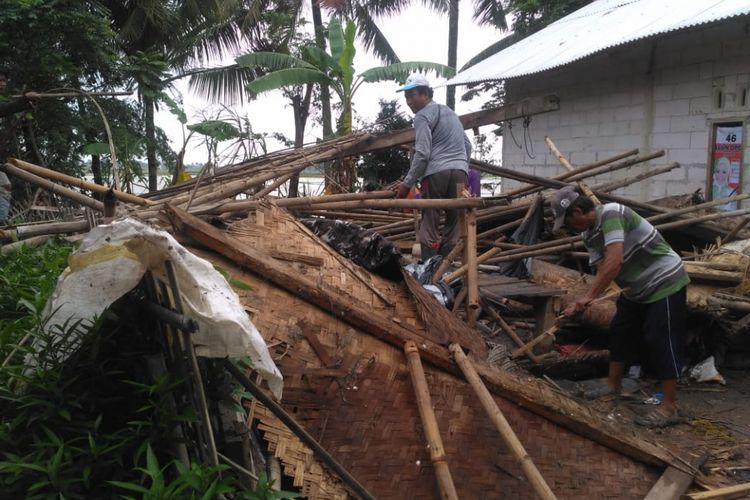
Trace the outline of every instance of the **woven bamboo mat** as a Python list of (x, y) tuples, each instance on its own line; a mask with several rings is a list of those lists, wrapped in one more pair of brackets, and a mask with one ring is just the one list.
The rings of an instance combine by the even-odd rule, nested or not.
[[(237, 290), (248, 313), (270, 346), (274, 358), (286, 378), (282, 405), (378, 498), (437, 498), (437, 491), (403, 352), (342, 321), (212, 253), (195, 251), (227, 270), (234, 278), (250, 285), (249, 289)], [(502, 397), (495, 398), (539, 469), (559, 498), (642, 498), (662, 471), (649, 467), (575, 433)], [(530, 488), (480, 406), (469, 386), (451, 375), (426, 365), (426, 374), (454, 480), (461, 498), (533, 498)], [(233, 236), (269, 255), (283, 251), (283, 260), (308, 277), (340, 290), (420, 332), (430, 341), (415, 307), (402, 287), (365, 273), (365, 279), (355, 276), (317, 240), (286, 215), (271, 208), (233, 227)], [(599, 417), (532, 378), (522, 379), (504, 372), (501, 378), (510, 393), (516, 391), (528, 400), (535, 399), (551, 414), (580, 415), (582, 426)], [(265, 440), (278, 443), (281, 430), (271, 425), (264, 426)], [(602, 425), (597, 428), (613, 433), (633, 434), (631, 430)], [(372, 283), (392, 301), (391, 306), (371, 290)], [(286, 448), (283, 454), (290, 463), (300, 459)], [(296, 467), (288, 474), (299, 482), (302, 468)], [(309, 262), (290, 260), (294, 255), (305, 256)], [(323, 259), (311, 264), (310, 257)]]

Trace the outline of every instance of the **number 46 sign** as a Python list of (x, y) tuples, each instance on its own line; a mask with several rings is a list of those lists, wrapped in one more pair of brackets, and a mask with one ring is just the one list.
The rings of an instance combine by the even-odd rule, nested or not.
[[(712, 180), (711, 199), (716, 200), (732, 196), (740, 192), (740, 176), (742, 161), (742, 136), (743, 128), (741, 124), (733, 125), (717, 126), (715, 130), (715, 142), (713, 146), (712, 161)], [(717, 207), (722, 210), (735, 210), (738, 202), (730, 202)]]

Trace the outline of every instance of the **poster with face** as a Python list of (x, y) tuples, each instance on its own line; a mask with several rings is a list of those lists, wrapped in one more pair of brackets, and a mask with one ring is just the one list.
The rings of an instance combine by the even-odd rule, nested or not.
[[(716, 128), (715, 141), (713, 154), (712, 179), (712, 199), (716, 200), (729, 197), (739, 193), (740, 183), (740, 172), (742, 161), (742, 124), (735, 126), (720, 126)], [(737, 210), (737, 202), (731, 202), (715, 207), (722, 210)]]

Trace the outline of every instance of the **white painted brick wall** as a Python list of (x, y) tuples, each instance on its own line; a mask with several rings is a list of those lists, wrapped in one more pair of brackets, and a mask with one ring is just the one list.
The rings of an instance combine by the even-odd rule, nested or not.
[[(658, 37), (653, 61), (649, 62), (654, 40), (637, 42), (596, 54), (575, 63), (526, 78), (513, 79), (506, 82), (506, 92), (510, 102), (524, 97), (556, 93), (560, 98), (560, 110), (532, 120), (527, 137), (535, 158), (516, 146), (507, 133), (503, 142), (503, 165), (537, 175), (552, 176), (562, 172), (557, 159), (549, 153), (544, 137), (549, 135), (564, 155), (575, 165), (582, 166), (638, 147), (644, 153), (664, 149), (667, 155), (643, 166), (596, 177), (590, 183), (597, 184), (638, 174), (648, 168), (679, 161), (681, 168), (629, 187), (621, 188), (617, 193), (640, 201), (705, 189), (710, 130), (712, 121), (746, 120), (743, 172), (743, 192), (750, 192), (750, 173), (746, 173), (750, 160), (750, 38), (742, 20), (726, 20), (716, 25), (695, 28)], [(513, 129), (516, 139), (523, 144), (522, 120), (515, 120)], [(509, 180), (502, 189), (509, 190), (520, 184)], [(719, 89), (722, 93), (724, 109), (717, 107)], [(742, 89), (747, 89), (746, 103), (742, 104)]]

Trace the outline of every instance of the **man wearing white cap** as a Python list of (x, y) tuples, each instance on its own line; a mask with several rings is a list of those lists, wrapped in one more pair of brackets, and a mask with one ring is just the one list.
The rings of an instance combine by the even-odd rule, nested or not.
[(553, 233), (564, 227), (580, 233), (589, 254), (589, 264), (596, 269), (596, 275), (588, 292), (563, 311), (566, 316), (572, 316), (585, 310), (591, 302), (602, 294), (613, 280), (622, 289), (610, 327), (610, 350), (608, 385), (584, 393), (584, 397), (592, 399), (606, 395), (619, 393), (626, 363), (645, 362), (654, 376), (662, 382), (664, 399), (658, 408), (636, 419), (636, 423), (651, 427), (665, 427), (681, 421), (676, 405), (677, 381), (685, 364), (684, 355), (686, 340), (686, 290), (689, 279), (681, 259), (651, 224), (629, 208), (616, 202), (599, 206), (573, 186), (567, 186), (556, 192), (550, 202), (555, 219)]
[[(421, 181), (421, 190), (424, 198), (454, 198), (458, 197), (457, 184), (466, 184), (471, 144), (456, 113), (446, 106), (432, 101), (433, 91), (427, 79), (421, 75), (412, 75), (407, 80), (405, 85), (396, 91), (405, 93), (406, 103), (414, 113), (415, 149), (407, 175), (397, 188), (398, 195), (401, 199), (407, 196), (411, 188), (417, 181)], [(440, 209), (425, 209), (418, 234), (423, 260), (438, 254), (446, 256), (455, 245), (459, 234), (457, 210), (445, 210), (446, 218), (442, 236), (439, 231)]]

